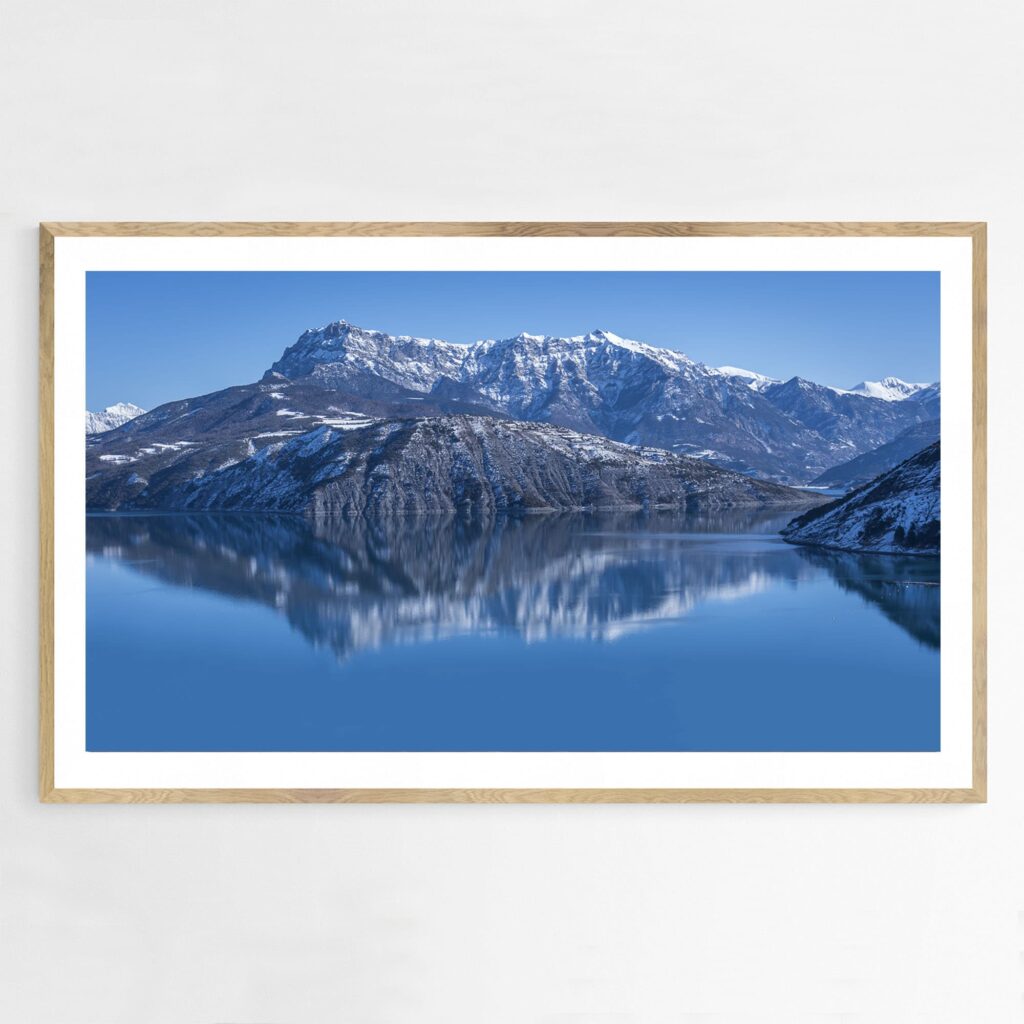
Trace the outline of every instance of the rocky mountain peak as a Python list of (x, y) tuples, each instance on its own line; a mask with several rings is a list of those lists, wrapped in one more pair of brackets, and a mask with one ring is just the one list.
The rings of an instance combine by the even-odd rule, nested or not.
[[(910, 401), (882, 401), (792, 377), (784, 383), (734, 368), (710, 368), (677, 351), (626, 338), (600, 326), (580, 335), (556, 336), (522, 331), (510, 337), (464, 344), (368, 329), (342, 319), (303, 332), (263, 376), (263, 388), (243, 417), (248, 430), (253, 417), (260, 419), (262, 434), (273, 434), (305, 423), (339, 419), (339, 412), (400, 418), (445, 412), (462, 412), (557, 425), (631, 444), (652, 446), (683, 455), (692, 455), (728, 469), (786, 483), (807, 482), (832, 467), (889, 442), (913, 424), (939, 416), (939, 390), (924, 389)], [(189, 432), (160, 440), (169, 443), (193, 439)], [(242, 414), (226, 410), (223, 429)], [(184, 405), (172, 417), (193, 413)], [(159, 414), (171, 422), (171, 410)]]
[(119, 402), (105, 408), (99, 412), (86, 411), (85, 431), (87, 435), (100, 433), (114, 429), (145, 413), (144, 409), (131, 403)]

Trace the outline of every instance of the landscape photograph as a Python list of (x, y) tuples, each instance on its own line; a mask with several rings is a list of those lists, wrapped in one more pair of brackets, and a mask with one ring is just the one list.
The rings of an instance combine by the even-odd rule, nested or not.
[(939, 273), (920, 271), (294, 271), (89, 271), (86, 277), (86, 749), (97, 752), (449, 751), (912, 752), (940, 749), (940, 392)]

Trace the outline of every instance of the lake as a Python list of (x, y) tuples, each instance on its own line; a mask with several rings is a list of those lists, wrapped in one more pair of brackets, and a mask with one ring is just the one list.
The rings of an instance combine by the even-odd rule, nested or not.
[(378, 519), (312, 518), (267, 514), (88, 515), (87, 519), (87, 749), (99, 751), (925, 751), (939, 748), (939, 561), (935, 559), (845, 554), (788, 545), (776, 534), (793, 513), (733, 512), (707, 516), (643, 513), (539, 515), (498, 521), (440, 516)]

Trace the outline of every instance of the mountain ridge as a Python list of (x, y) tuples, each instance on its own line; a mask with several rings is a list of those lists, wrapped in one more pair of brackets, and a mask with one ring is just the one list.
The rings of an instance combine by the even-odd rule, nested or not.
[[(732, 367), (711, 368), (677, 351), (627, 339), (603, 329), (566, 337), (526, 334), (465, 344), (365, 329), (341, 320), (303, 333), (264, 374), (263, 382), (291, 381), (379, 400), (455, 400), (513, 418), (548, 422), (630, 443), (652, 445), (708, 459), (721, 466), (786, 483), (806, 482), (830, 467), (888, 442), (912, 423), (930, 416), (929, 410), (807, 382), (820, 395), (813, 404), (787, 402), (787, 387), (802, 378), (779, 381)], [(820, 415), (825, 405), (832, 406), (829, 416)]]
[(867, 482), (894, 467), (939, 438), (940, 432), (940, 420), (933, 419), (914, 424), (891, 441), (873, 450), (832, 468), (811, 481), (810, 486), (839, 487), (855, 487)]
[(783, 538), (792, 543), (856, 552), (938, 555), (940, 550), (940, 501), (941, 471), (940, 442), (936, 441), (893, 468), (837, 500), (810, 510), (793, 519), (782, 531)]
[(546, 424), (472, 416), (436, 416), (397, 420), (385, 419), (321, 425), (206, 469), (198, 469), (190, 451), (144, 453), (104, 471), (92, 471), (105, 456), (90, 455), (87, 500), (93, 509), (254, 510), (358, 515), (448, 512), (500, 513), (581, 509), (651, 508), (714, 509), (742, 506), (795, 508), (816, 503), (820, 497), (715, 467), (705, 462), (653, 448), (640, 448)]
[[(705, 469), (728, 472), (731, 483), (711, 503), (750, 500), (749, 483), (783, 485), (807, 482), (829, 467), (881, 447), (926, 417), (932, 408), (924, 401), (891, 402), (846, 393), (796, 377), (784, 382), (761, 380), (756, 388), (678, 353), (598, 330), (569, 338), (528, 334), (466, 345), (368, 330), (338, 321), (303, 333), (256, 382), (168, 403), (86, 440), (87, 502), (97, 509), (216, 506), (229, 498), (231, 507), (308, 508), (324, 502), (350, 509), (444, 509), (461, 507), (471, 491), (485, 507), (568, 507), (679, 504)], [(490, 440), (485, 444), (460, 435), (461, 464), (424, 449), (419, 462), (393, 462), (398, 491), (368, 471), (360, 477), (361, 497), (346, 483), (327, 494), (320, 485), (333, 471), (325, 461), (311, 468), (297, 452), (316, 444), (351, 466), (415, 422), (422, 435), (429, 420), (434, 445), (450, 442), (453, 421), (473, 422)], [(419, 500), (402, 487), (432, 465), (431, 498)], [(506, 477), (490, 479), (480, 453), (488, 444), (497, 451)], [(526, 456), (561, 467), (549, 480), (531, 480)], [(596, 480), (585, 475), (588, 458), (600, 449), (608, 477)], [(209, 498), (229, 478), (238, 491)], [(577, 438), (567, 449), (562, 430)]]
[(862, 381), (850, 388), (849, 393), (879, 398), (885, 401), (902, 401), (910, 398), (919, 392), (931, 386), (931, 383), (909, 383), (895, 376), (888, 376), (878, 381)]

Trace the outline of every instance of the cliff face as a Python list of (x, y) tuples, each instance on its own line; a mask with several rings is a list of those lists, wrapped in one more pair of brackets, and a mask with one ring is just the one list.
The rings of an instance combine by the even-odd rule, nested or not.
[(940, 442), (936, 441), (912, 457), (841, 499), (811, 510), (794, 519), (783, 531), (784, 538), (790, 542), (843, 550), (938, 555), (940, 550)]

